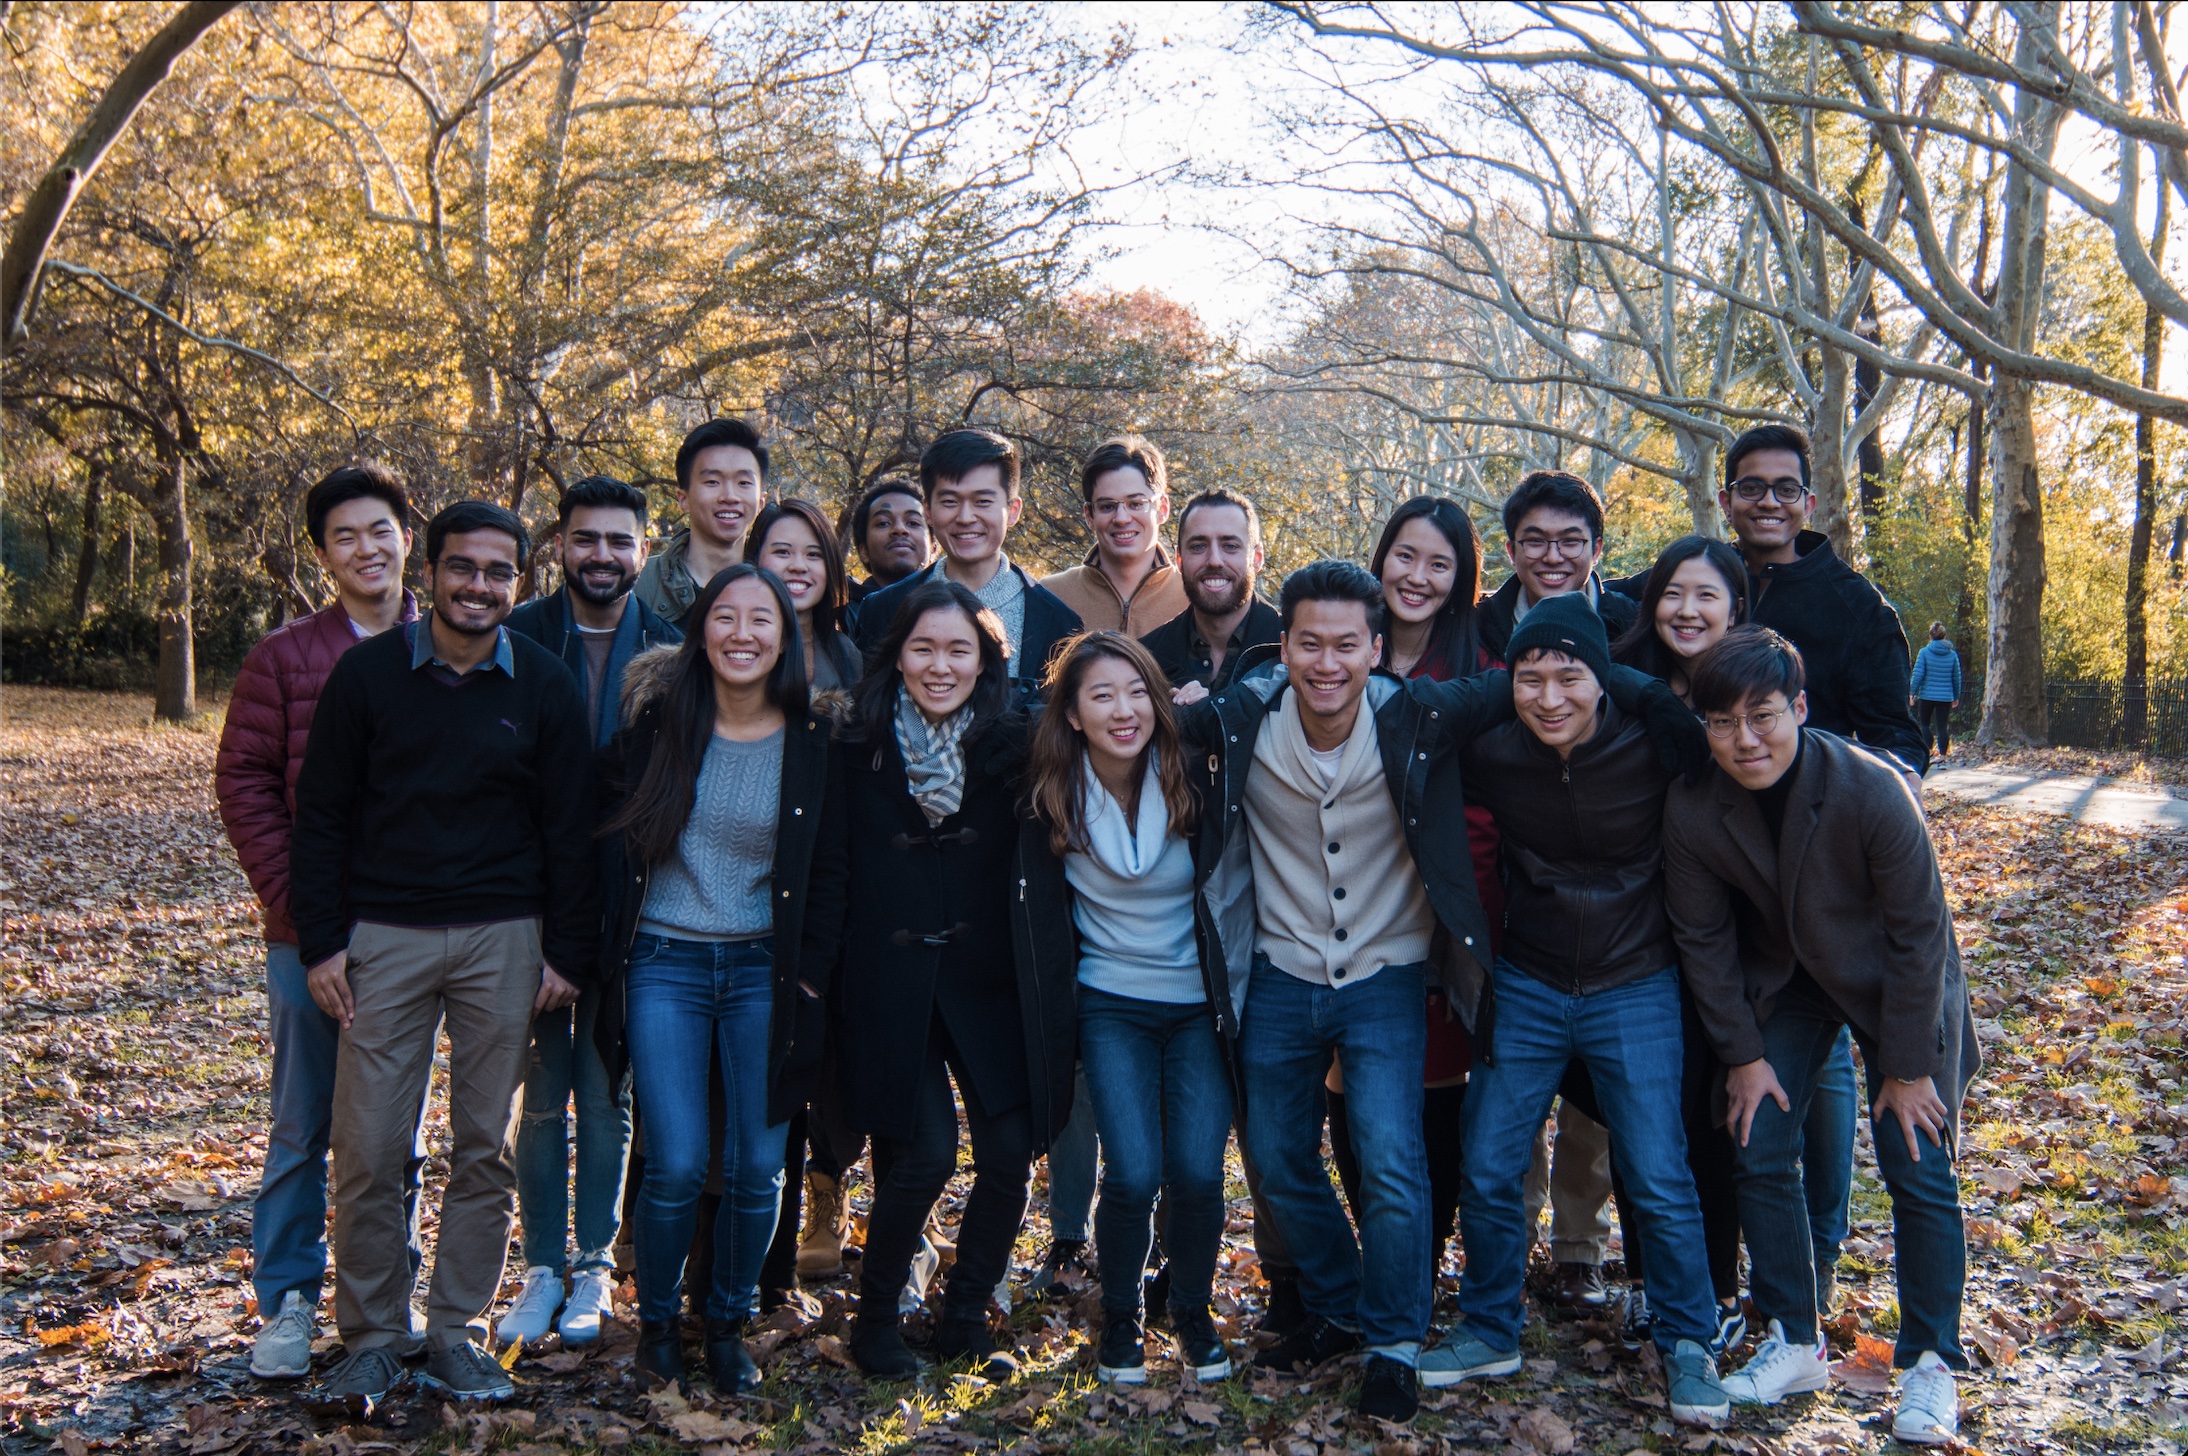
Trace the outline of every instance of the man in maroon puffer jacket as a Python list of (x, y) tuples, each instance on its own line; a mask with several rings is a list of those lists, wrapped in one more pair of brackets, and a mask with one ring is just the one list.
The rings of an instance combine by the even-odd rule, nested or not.
[[(289, 862), (297, 780), (322, 686), (341, 655), (358, 642), (416, 617), (416, 603), (401, 583), (411, 541), (407, 493), (396, 475), (380, 464), (368, 462), (336, 469), (306, 494), (306, 521), (319, 564), (337, 588), (334, 604), (272, 631), (247, 654), (231, 694), (216, 765), (216, 790), (221, 819), (263, 909), (270, 1033), (274, 1048), (267, 1155), (253, 1218), (254, 1279), (263, 1323), (249, 1367), (265, 1379), (306, 1376), (328, 1256), (325, 1238), (327, 1162), (339, 1027), (310, 997), (289, 909)], [(413, 1270), (421, 1263), (415, 1203), (424, 1156), (421, 1142), (407, 1171)]]

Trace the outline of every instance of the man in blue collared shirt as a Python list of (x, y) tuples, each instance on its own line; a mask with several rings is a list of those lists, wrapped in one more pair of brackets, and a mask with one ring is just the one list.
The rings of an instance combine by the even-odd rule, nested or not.
[(500, 1399), (512, 1391), (508, 1376), (482, 1348), (513, 1222), (515, 1169), (508, 1150), (535, 1014), (569, 1006), (593, 978), (599, 920), (590, 760), (594, 743), (577, 683), (549, 650), (505, 627), (527, 539), (521, 521), (499, 505), (465, 501), (436, 514), (425, 533), (430, 616), (350, 649), (327, 677), (298, 780), (291, 857), (292, 908), (313, 1000), (340, 1025), (332, 1133), (336, 1188), (337, 1320), (348, 1358), (328, 1376), (327, 1395), (370, 1403), (401, 1378), (413, 1277), (406, 1248), (401, 1175), (442, 1022), (449, 1032), (451, 1153), (428, 1305), (426, 1380), (461, 1398)]

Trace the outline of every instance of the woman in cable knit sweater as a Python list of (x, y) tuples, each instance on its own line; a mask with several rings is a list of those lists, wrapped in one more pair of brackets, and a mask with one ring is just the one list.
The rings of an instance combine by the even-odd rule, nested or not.
[(1181, 1360), (1202, 1381), (1229, 1376), (1232, 1363), (1210, 1315), (1211, 1284), (1224, 1221), (1224, 1153), (1234, 1112), (1230, 1073), (1195, 930), (1193, 836), (1200, 805), (1185, 764), (1164, 674), (1145, 646), (1115, 631), (1097, 631), (1071, 639), (1047, 676), (1044, 708), (1030, 751), (1029, 793), (1052, 856), (1062, 861), (1078, 941), (1079, 1047), (1104, 1153), (1101, 1199), (1095, 1225), (1104, 1319), (1096, 1372), (1104, 1382), (1146, 1382), (1141, 1279), (1149, 1254), (1155, 1196), (1165, 1192), (1171, 1324)]
[(635, 1363), (643, 1377), (682, 1383), (683, 1357), (678, 1321), (685, 1261), (710, 1160), (709, 1060), (719, 1055), (726, 1105), (722, 1137), (723, 1200), (715, 1222), (713, 1280), (707, 1303), (707, 1363), (718, 1394), (741, 1394), (759, 1379), (742, 1339), (761, 1265), (778, 1219), (788, 1119), (810, 1096), (820, 1060), (827, 981), (842, 928), (841, 884), (812, 872), (827, 782), (829, 723), (811, 716), (794, 602), (778, 576), (748, 563), (718, 573), (694, 602), (684, 642), (633, 662), (629, 722), (602, 755), (607, 800), (605, 1000), (598, 1033), (605, 1062), (617, 1072), (627, 1057), (645, 1120), (648, 1148), (633, 1221), (641, 1334)]

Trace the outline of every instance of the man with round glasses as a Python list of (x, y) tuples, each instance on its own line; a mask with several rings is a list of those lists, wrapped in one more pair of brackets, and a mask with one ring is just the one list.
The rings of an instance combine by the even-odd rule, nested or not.
[(1897, 610), (1868, 579), (1838, 557), (1825, 534), (1807, 529), (1817, 503), (1810, 480), (1810, 439), (1797, 427), (1771, 424), (1744, 431), (1727, 452), (1727, 483), (1719, 502), (1751, 573), (1750, 620), (1779, 632), (1800, 650), (1806, 663), (1810, 724), (1887, 754), (1917, 781), (1928, 765), (1927, 744), (1909, 709), (1910, 658)]

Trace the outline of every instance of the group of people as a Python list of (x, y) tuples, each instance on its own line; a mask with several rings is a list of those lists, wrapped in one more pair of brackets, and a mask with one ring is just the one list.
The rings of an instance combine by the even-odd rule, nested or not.
[[(1530, 473), (1502, 510), (1511, 580), (1482, 595), (1483, 543), (1458, 504), (1422, 496), (1391, 514), (1369, 563), (1314, 561), (1264, 597), (1262, 527), (1252, 500), (1217, 488), (1173, 506), (1162, 453), (1137, 436), (1106, 442), (1084, 464), (1085, 563), (1036, 578), (1005, 549), (1022, 508), (1017, 448), (988, 430), (954, 429), (832, 521), (803, 499), (767, 500), (768, 448), (742, 420), (693, 429), (675, 458), (684, 528), (650, 553), (645, 493), (597, 475), (561, 495), (554, 592), (517, 607), (532, 540), (505, 507), (465, 500), (426, 525), (420, 608), (403, 583), (412, 516), (402, 483), (374, 463), (334, 470), (306, 498), (311, 541), (338, 601), (269, 634), (241, 669), (220, 750), (220, 811), (265, 911), (274, 1064), (267, 1164), (254, 1222), (258, 1376), (306, 1376), (324, 1279), (329, 1148), (339, 1361), (325, 1390), (369, 1403), (410, 1374), (465, 1399), (511, 1393), (489, 1339), (592, 1341), (612, 1314), (618, 1229), (630, 1223), (642, 1377), (682, 1383), (687, 1289), (717, 1392), (756, 1385), (747, 1321), (845, 1260), (848, 1168), (872, 1159), (851, 1356), (877, 1379), (919, 1372), (906, 1329), (946, 1249), (931, 1216), (969, 1143), (972, 1177), (927, 1343), (932, 1357), (1006, 1375), (1014, 1360), (994, 1311), (1044, 1155), (1051, 1241), (1035, 1289), (1077, 1264), (1100, 1282), (1099, 1378), (1145, 1382), (1154, 1325), (1181, 1369), (1219, 1381), (1237, 1357), (1210, 1310), (1235, 1129), (1266, 1292), (1254, 1364), (1288, 1374), (1361, 1355), (1360, 1411), (1404, 1422), (1427, 1387), (1517, 1373), (1529, 1252), (1550, 1203), (1555, 1303), (1611, 1312), (1600, 1269), (1616, 1204), (1630, 1285), (1618, 1323), (1630, 1348), (1657, 1347), (1673, 1417), (1698, 1424), (1828, 1383), (1825, 1337), (1860, 1110), (1868, 1107), (1897, 1240), (1901, 1440), (1954, 1437), (1963, 1266), (1956, 1117), (1978, 1056), (1952, 923), (1918, 798), (1928, 758), (1897, 613), (1813, 531), (1807, 438), (1766, 425), (1731, 447), (1721, 503), (1737, 544), (1686, 536), (1630, 581), (1605, 581), (1602, 500), (1575, 475)], [(449, 1172), (421, 1322), (423, 1117), (440, 1029), (448, 1033)], [(516, 1215), (527, 1273), (496, 1331), (488, 1328)], [(1459, 1321), (1432, 1336), (1436, 1277), (1457, 1244)]]

